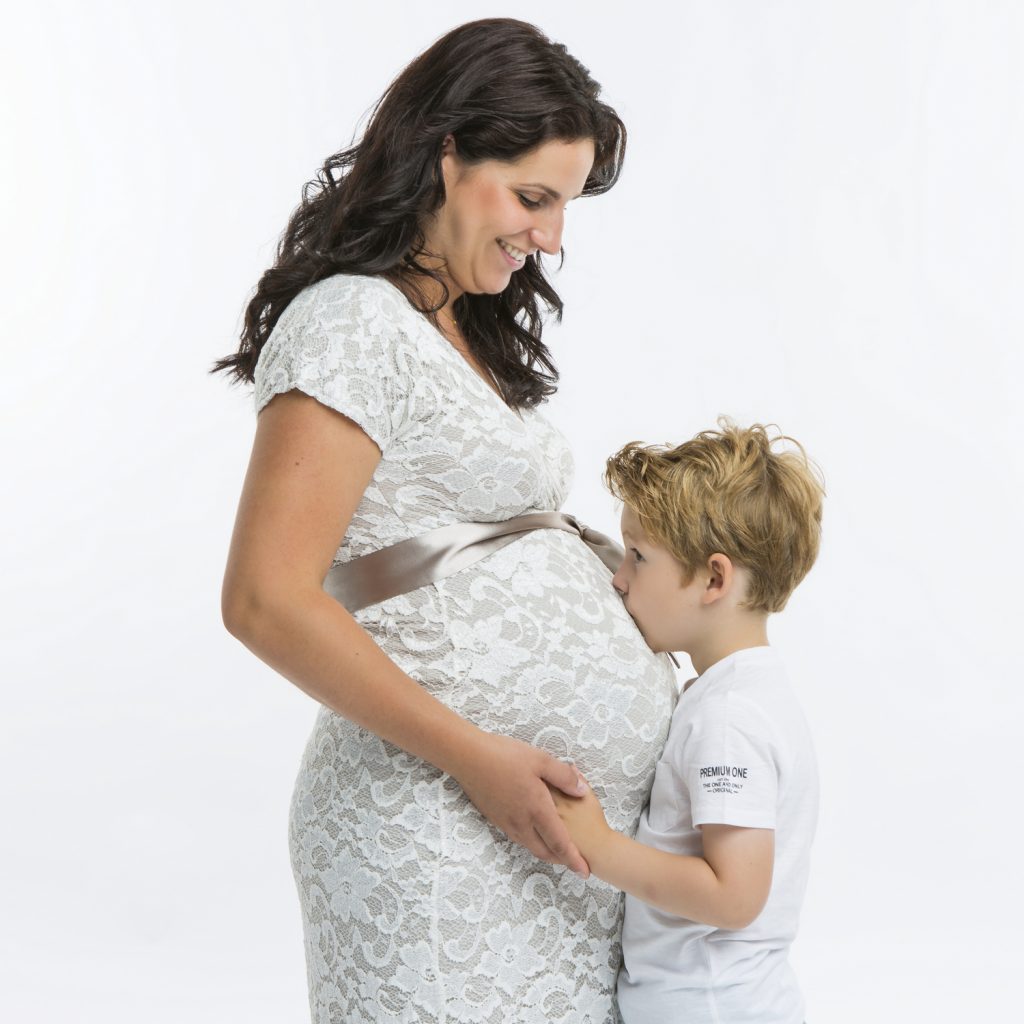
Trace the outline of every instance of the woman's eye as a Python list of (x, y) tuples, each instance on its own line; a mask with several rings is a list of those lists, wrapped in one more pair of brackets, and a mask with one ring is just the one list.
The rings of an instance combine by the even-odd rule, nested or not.
[(541, 202), (533, 200), (521, 194), (517, 194), (520, 201), (526, 208), (535, 209), (541, 206)]

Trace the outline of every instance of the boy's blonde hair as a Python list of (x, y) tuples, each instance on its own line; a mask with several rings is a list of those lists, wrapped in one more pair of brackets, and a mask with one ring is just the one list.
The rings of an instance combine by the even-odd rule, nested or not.
[[(798, 441), (780, 434), (772, 438), (763, 424), (740, 428), (724, 417), (718, 420), (719, 431), (704, 431), (680, 446), (645, 446), (633, 441), (607, 460), (605, 481), (611, 492), (633, 510), (651, 541), (670, 552), (684, 568), (683, 583), (688, 583), (713, 554), (720, 551), (749, 572), (749, 584), (744, 606), (770, 613), (780, 611), (814, 562), (818, 553), (824, 488), (818, 474)], [(774, 452), (771, 446), (788, 441), (794, 448)]]

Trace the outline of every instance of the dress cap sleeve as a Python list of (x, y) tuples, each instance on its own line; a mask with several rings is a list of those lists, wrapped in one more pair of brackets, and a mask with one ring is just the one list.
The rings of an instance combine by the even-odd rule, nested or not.
[(405, 298), (386, 281), (372, 277), (336, 275), (303, 289), (284, 311), (261, 352), (255, 371), (255, 406), (257, 414), (275, 395), (297, 389), (356, 422), (384, 453), (407, 421), (411, 393), (417, 376), (417, 352), (403, 325), (407, 325), (411, 310)]

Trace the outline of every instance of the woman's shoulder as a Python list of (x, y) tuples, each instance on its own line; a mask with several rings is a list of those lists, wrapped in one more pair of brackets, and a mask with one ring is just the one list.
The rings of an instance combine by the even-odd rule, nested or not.
[(382, 277), (376, 276), (338, 273), (325, 278), (308, 286), (296, 296), (289, 308), (296, 306), (296, 312), (315, 312), (320, 316), (333, 314), (342, 320), (363, 319), (384, 316), (398, 324), (418, 315), (398, 288)]
[(296, 294), (280, 316), (264, 348), (268, 360), (271, 352), (300, 349), (375, 350), (379, 352), (412, 344), (420, 316), (397, 287), (380, 277), (365, 275), (335, 274), (307, 286)]
[(312, 294), (346, 296), (382, 296), (398, 293), (398, 289), (384, 278), (376, 275), (337, 273), (326, 277), (306, 287), (301, 294)]
[(259, 355), (254, 375), (256, 409), (260, 410), (275, 394), (296, 388), (354, 419), (383, 448), (401, 414), (400, 407), (422, 373), (417, 335), (409, 318), (418, 316), (398, 289), (379, 277), (337, 274), (309, 285), (295, 296), (284, 311)]

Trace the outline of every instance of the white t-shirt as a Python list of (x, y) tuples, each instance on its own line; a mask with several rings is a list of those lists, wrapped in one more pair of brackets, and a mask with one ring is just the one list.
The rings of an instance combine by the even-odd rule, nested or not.
[(796, 930), (809, 869), (809, 852), (817, 820), (818, 784), (816, 760), (809, 731), (777, 653), (768, 646), (737, 651), (706, 670), (680, 695), (662, 758), (657, 766), (649, 806), (642, 814), (636, 839), (649, 846), (679, 854), (702, 855), (701, 824), (725, 824), (775, 830), (774, 871), (767, 905), (751, 926), (740, 930), (719, 929), (662, 912), (627, 894), (622, 936), (623, 964), (618, 980), (618, 1000), (624, 1024), (802, 1024), (804, 1010), (802, 996), (786, 956)]

